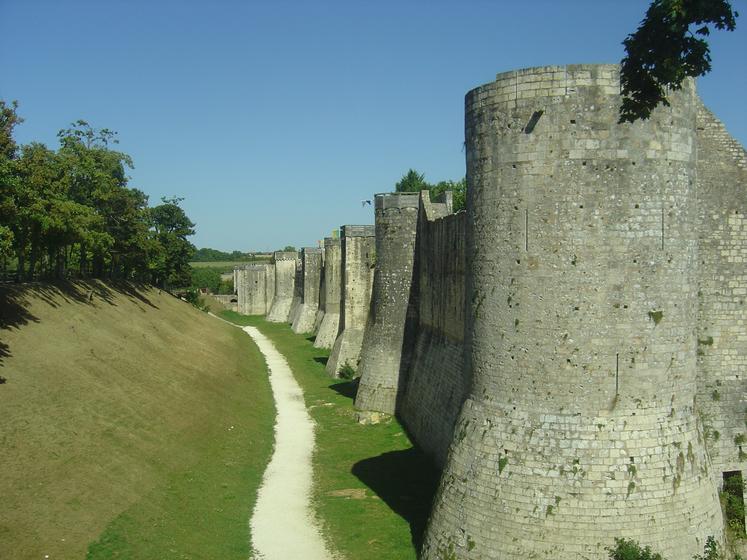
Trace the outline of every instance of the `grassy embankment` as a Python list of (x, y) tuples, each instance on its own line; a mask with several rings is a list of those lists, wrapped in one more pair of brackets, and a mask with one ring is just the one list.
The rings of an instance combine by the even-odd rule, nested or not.
[(272, 449), (274, 408), (262, 356), (247, 335), (158, 290), (99, 283), (80, 283), (59, 285), (0, 286), (0, 375), (8, 380), (0, 386), (0, 559), (50, 558), (213, 559), (246, 559), (250, 554), (248, 521), (261, 477)]
[(285, 356), (304, 392), (305, 401), (316, 424), (316, 448), (314, 456), (314, 492), (315, 508), (330, 544), (349, 560), (415, 559), (438, 475), (422, 452), (413, 447), (403, 429), (396, 421), (372, 426), (361, 425), (356, 422), (353, 409), (355, 383), (329, 378), (324, 368), (329, 351), (314, 348), (310, 338), (293, 333), (286, 324), (269, 323), (258, 317), (249, 317), (225, 310), (220, 316), (238, 324), (256, 326), (273, 341), (279, 351)]

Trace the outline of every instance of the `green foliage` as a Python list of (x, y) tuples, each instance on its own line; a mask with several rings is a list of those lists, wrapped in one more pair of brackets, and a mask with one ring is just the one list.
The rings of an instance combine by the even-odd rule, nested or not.
[(36, 141), (18, 148), (12, 136), (13, 128), (23, 120), (16, 114), (17, 104), (0, 101), (0, 238), (0, 266), (5, 269), (11, 253), (17, 265), (18, 280), (40, 277), (67, 277), (74, 268), (79, 276), (112, 277), (155, 282), (163, 286), (189, 286), (189, 269), (187, 262), (194, 248), (185, 238), (194, 233), (193, 225), (178, 205), (179, 199), (164, 200), (162, 205), (149, 210), (147, 196), (137, 189), (128, 187), (127, 169), (133, 166), (130, 156), (109, 147), (117, 143), (116, 132), (106, 129), (95, 129), (81, 119), (58, 133), (60, 146), (57, 152)]
[(665, 560), (659, 553), (654, 553), (649, 546), (642, 547), (636, 542), (631, 539), (615, 538), (615, 546), (606, 548), (609, 554), (609, 560)]
[(350, 363), (346, 361), (338, 370), (339, 378), (347, 380), (352, 380), (356, 375), (356, 370)]
[(193, 262), (223, 262), (227, 261), (250, 262), (258, 260), (256, 253), (247, 253), (235, 250), (230, 253), (210, 248), (199, 248), (201, 249), (196, 249), (192, 257)]
[(621, 81), (623, 100), (620, 112), (620, 122), (633, 122), (638, 119), (647, 119), (658, 104), (670, 105), (664, 92), (667, 88), (678, 90), (685, 78), (704, 75), (711, 70), (711, 58), (708, 44), (705, 38), (709, 36), (712, 26), (716, 29), (734, 31), (738, 12), (733, 11), (729, 0), (653, 0), (637, 30), (623, 41), (626, 53), (621, 65)]
[(290, 252), (296, 252), (297, 250), (294, 246), (288, 245), (283, 248), (283, 251)]
[(745, 529), (745, 507), (743, 493), (743, 481), (741, 476), (737, 475), (725, 476), (723, 488), (720, 494), (720, 498), (727, 526), (734, 535), (739, 538), (743, 538), (746, 536)]
[(419, 192), (425, 190), (429, 190), (432, 201), (446, 191), (452, 191), (453, 195), (453, 211), (463, 210), (466, 206), (466, 193), (467, 187), (466, 178), (456, 181), (441, 181), (435, 184), (428, 183), (425, 179), (425, 175), (413, 169), (409, 169), (395, 185), (395, 192)]
[(419, 192), (423, 190), (430, 190), (432, 186), (425, 181), (425, 175), (413, 169), (409, 169), (407, 173), (395, 184), (395, 192)]
[(704, 551), (703, 555), (697, 554), (693, 556), (693, 560), (723, 560), (724, 558), (720, 547), (718, 543), (713, 536), (708, 536), (706, 543), (704, 547)]
[(654, 310), (656, 311), (649, 311), (648, 314), (649, 318), (653, 321), (655, 325), (658, 325), (661, 321), (662, 320), (664, 315), (663, 311), (659, 310)]

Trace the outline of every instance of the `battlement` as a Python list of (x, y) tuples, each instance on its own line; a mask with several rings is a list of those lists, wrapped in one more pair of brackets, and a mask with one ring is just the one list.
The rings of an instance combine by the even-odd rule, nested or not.
[(390, 208), (418, 208), (419, 202), (419, 193), (380, 193), (375, 195), (375, 210), (386, 210)]
[(298, 259), (298, 253), (294, 251), (279, 251), (274, 253), (274, 261), (287, 261), (292, 260), (294, 261)]
[(341, 230), (342, 237), (375, 237), (375, 226), (371, 225), (342, 225)]

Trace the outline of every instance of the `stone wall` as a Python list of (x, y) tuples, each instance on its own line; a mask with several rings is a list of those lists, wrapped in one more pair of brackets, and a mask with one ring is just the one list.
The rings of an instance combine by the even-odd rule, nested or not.
[(338, 334), (340, 313), (341, 287), (341, 239), (329, 237), (324, 239), (324, 256), (323, 291), (320, 299), (323, 316), (314, 343), (314, 347), (332, 349)]
[(302, 248), (302, 300), (296, 317), (292, 325), (293, 333), (314, 333), (318, 325), (317, 321), (318, 317), (323, 269), (323, 250), (318, 248)]
[(291, 303), (289, 315), (287, 322), (292, 325), (296, 322), (300, 313), (303, 299), (303, 263), (302, 258), (298, 257), (295, 263), (295, 276), (293, 293), (293, 297)]
[(403, 361), (403, 346), (408, 315), (412, 318), (413, 312), (407, 313), (410, 308), (419, 199), (419, 193), (375, 194), (375, 228), (376, 262), (373, 284), (371, 305), (361, 352), (360, 379), (355, 405), (360, 411), (373, 411), (394, 414), (401, 380), (408, 368), (408, 351)]
[(747, 481), (747, 423), (747, 330), (744, 323), (747, 313), (747, 155), (743, 147), (730, 136), (720, 121), (701, 105), (697, 114), (699, 231), (698, 354), (699, 372), (697, 402), (705, 428), (707, 445), (714, 464), (714, 473), (719, 483), (723, 472), (742, 471), (743, 480)]
[(413, 439), (430, 455), (439, 466), (443, 466), (453, 436), (454, 426), (469, 387), (469, 378), (463, 367), (465, 291), (465, 259), (466, 213), (451, 214), (447, 204), (431, 204), (426, 195), (421, 198), (421, 209), (418, 226), (416, 267), (417, 273), (417, 328), (413, 344), (414, 348), (402, 405), (399, 409), (399, 415)]
[(701, 550), (708, 535), (722, 539), (721, 512), (700, 425), (693, 406), (696, 392), (697, 224), (695, 181), (695, 136), (696, 96), (691, 82), (670, 96), (672, 108), (658, 108), (647, 122), (617, 125), (620, 87), (617, 66), (578, 65), (536, 68), (498, 75), (496, 81), (471, 91), (466, 98), (466, 143), (468, 184), (465, 367), (473, 379), (457, 423), (424, 541), (422, 558), (469, 558), (604, 559), (615, 537), (631, 537), (671, 558), (689, 558)]
[(274, 252), (275, 268), (274, 295), (272, 305), (267, 316), (267, 320), (274, 322), (287, 322), (290, 316), (290, 312), (295, 290), (296, 266), (298, 255), (295, 251), (290, 252)]
[(371, 287), (373, 276), (375, 244), (374, 226), (344, 225), (341, 229), (341, 296), (342, 294), (339, 332), (326, 366), (327, 372), (332, 376), (337, 376), (340, 368), (346, 364), (357, 369), (359, 357), (370, 305)]
[(238, 268), (235, 272), (235, 276), (238, 281), (236, 288), (237, 292), (237, 312), (247, 315), (266, 315), (273, 298), (273, 290), (275, 270), (273, 264), (251, 264)]
[[(212, 297), (220, 303), (227, 309), (231, 311), (237, 311), (237, 295), (233, 294), (210, 294), (210, 297)], [(235, 279), (235, 271), (233, 276)]]

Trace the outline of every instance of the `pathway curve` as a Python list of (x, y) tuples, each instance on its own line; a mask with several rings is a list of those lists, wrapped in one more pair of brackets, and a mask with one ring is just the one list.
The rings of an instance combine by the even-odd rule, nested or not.
[(245, 327), (242, 329), (251, 336), (265, 357), (270, 375), (270, 382), (277, 410), (274, 453), (264, 475), (250, 524), (253, 546), (259, 558), (266, 560), (286, 560), (295, 558), (307, 560), (330, 560), (334, 557), (329, 552), (313, 519), (310, 503), (312, 480), (311, 458), (314, 445), (314, 427), (305, 407), (301, 388), (297, 383), (286, 360), (276, 349), (270, 340), (254, 327)]

